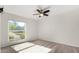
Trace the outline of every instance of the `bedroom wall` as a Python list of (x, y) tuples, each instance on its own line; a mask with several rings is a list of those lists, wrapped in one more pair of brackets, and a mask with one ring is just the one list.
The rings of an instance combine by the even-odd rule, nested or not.
[(0, 53), (1, 51), (1, 12), (0, 14)]
[[(39, 36), (38, 34), (40, 40), (41, 39), (50, 41), (64, 44), (74, 46), (79, 47), (79, 8), (75, 9), (70, 10), (72, 11), (65, 12), (58, 14), (52, 14), (45, 18), (44, 19), (44, 20), (39, 21)], [(55, 11), (51, 12), (51, 13), (55, 13), (53, 12)]]
[[(1, 23), (2, 34), (1, 47), (3, 47), (14, 44), (27, 41), (37, 39), (37, 32), (36, 28), (37, 26), (37, 22), (32, 19), (25, 18), (20, 16), (8, 13), (4, 12), (2, 15), (2, 22), (1, 20), (2, 25)], [(26, 24), (27, 38), (26, 40), (23, 40), (21, 41), (22, 40), (18, 41), (10, 42), (8, 40), (8, 20), (9, 20), (12, 19), (19, 21), (25, 22)]]

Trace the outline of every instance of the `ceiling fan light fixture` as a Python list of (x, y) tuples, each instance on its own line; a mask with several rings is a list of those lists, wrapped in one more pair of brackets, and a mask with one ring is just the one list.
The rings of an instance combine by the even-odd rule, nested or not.
[(41, 18), (43, 15), (44, 14), (40, 14)]

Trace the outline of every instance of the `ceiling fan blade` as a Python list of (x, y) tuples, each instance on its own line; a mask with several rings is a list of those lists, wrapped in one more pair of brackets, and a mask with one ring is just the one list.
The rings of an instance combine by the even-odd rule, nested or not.
[(42, 13), (38, 8), (37, 11), (37, 12)]
[(0, 13), (3, 12), (3, 8), (0, 8)]
[(46, 10), (46, 11), (43, 12), (46, 13), (50, 12), (50, 10)]
[(32, 14), (35, 15), (39, 15), (37, 12), (36, 14)]
[(49, 15), (44, 13), (43, 15), (47, 16)]

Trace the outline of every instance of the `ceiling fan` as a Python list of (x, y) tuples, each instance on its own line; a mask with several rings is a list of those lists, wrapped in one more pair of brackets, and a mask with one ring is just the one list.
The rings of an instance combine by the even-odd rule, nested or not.
[(48, 16), (48, 13), (51, 11), (47, 8), (49, 8), (49, 6), (43, 9), (40, 5), (37, 10), (36, 8), (36, 12), (38, 13), (32, 15), (38, 15), (39, 17), (39, 18), (43, 16)]
[(3, 7), (0, 7), (0, 13), (4, 12), (3, 11)]

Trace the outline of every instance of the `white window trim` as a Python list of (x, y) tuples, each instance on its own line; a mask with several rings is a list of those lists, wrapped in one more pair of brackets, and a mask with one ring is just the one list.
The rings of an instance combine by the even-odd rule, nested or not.
[[(8, 25), (8, 42), (11, 42), (9, 43), (17, 41), (21, 41), (21, 40), (16, 40), (10, 41), (9, 36), (9, 22)], [(25, 24), (24, 30), (22, 31), (25, 31), (25, 39), (22, 39), (22, 42), (23, 41), (27, 39), (26, 36), (27, 38), (26, 31), (26, 23), (24, 22)], [(15, 20), (17, 22), (23, 22), (23, 21)], [(9, 21), (9, 20), (8, 19), (8, 21)]]

